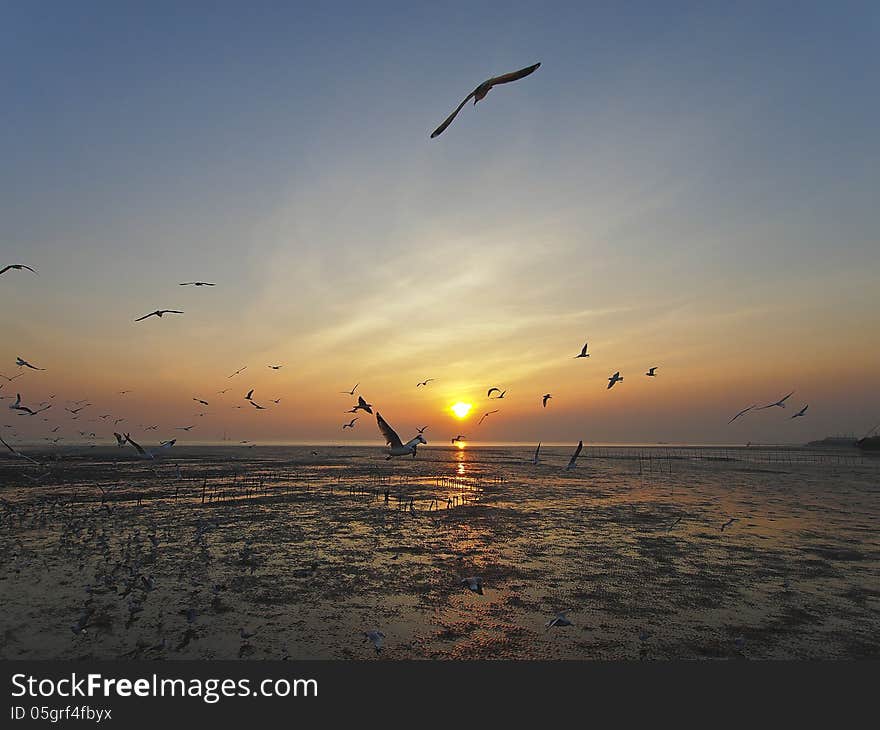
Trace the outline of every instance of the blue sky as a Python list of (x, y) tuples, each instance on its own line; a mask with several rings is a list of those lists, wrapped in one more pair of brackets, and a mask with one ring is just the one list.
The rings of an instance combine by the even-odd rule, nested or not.
[[(490, 381), (508, 382), (521, 397), (485, 432), (485, 440), (584, 437), (599, 440), (798, 439), (869, 426), (880, 417), (878, 323), (880, 137), (878, 131), (880, 8), (876, 3), (629, 3), (337, 3), (325, 8), (289, 3), (8, 3), (0, 27), (0, 253), (3, 259), (39, 267), (39, 280), (3, 280), (0, 363), (21, 355), (48, 364), (44, 381), (30, 381), (34, 399), (54, 390), (97, 397), (133, 382), (144, 398), (131, 408), (173, 423), (191, 416), (183, 396), (247, 362), (285, 361), (285, 380), (264, 383), (297, 407), (268, 419), (234, 414), (241, 431), (263, 438), (327, 438), (338, 431), (336, 391), (359, 380), (404, 423), (439, 416), (450, 400), (476, 399)], [(731, 435), (723, 416), (756, 400), (771, 400), (792, 389), (811, 406), (812, 421), (751, 423)], [(541, 60), (539, 72), (468, 107), (440, 138), (427, 135), (481, 79)], [(558, 389), (557, 412), (537, 432), (530, 410), (536, 395)], [(595, 343), (592, 371), (572, 371), (566, 356), (586, 338)], [(631, 373), (632, 387), (613, 402), (604, 397), (604, 378), (617, 369)], [(132, 318), (158, 307), (186, 309), (185, 318), (133, 326)], [(667, 379), (651, 392), (638, 379), (641, 369), (660, 362)], [(437, 376), (434, 396), (414, 395), (410, 380)], [(197, 278), (219, 281), (215, 290), (181, 290), (176, 283)]]

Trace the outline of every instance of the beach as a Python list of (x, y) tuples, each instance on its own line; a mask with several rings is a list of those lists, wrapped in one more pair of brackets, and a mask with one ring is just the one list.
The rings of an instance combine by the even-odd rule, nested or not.
[[(573, 447), (542, 447), (541, 464), (531, 465), (533, 447), (422, 447), (416, 456), (387, 461), (379, 448), (343, 446), (288, 447), (176, 446), (165, 460), (134, 460), (130, 449), (71, 447), (53, 452), (28, 451), (42, 466), (11, 459), (0, 462), (0, 591), (3, 595), (0, 658), (8, 659), (795, 659), (857, 659), (880, 655), (880, 459), (804, 448), (587, 447), (573, 470), (564, 470)], [(380, 653), (363, 634), (376, 628), (386, 636)], [(470, 590), (461, 579), (482, 577), (482, 594)], [(545, 627), (561, 611), (573, 625)]]

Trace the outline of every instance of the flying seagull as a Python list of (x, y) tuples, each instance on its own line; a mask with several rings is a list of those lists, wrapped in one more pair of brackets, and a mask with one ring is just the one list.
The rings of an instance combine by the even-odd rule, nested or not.
[(0, 271), (0, 276), (10, 270), (27, 270), (33, 273), (38, 274), (35, 270), (29, 266), (21, 264), (14, 264), (3, 267)]
[(284, 366), (282, 365), (268, 365), (267, 367), (274, 370), (279, 370)]
[(227, 379), (230, 379), (234, 377), (242, 372), (246, 369), (247, 369), (247, 366), (244, 366), (229, 376), (227, 376)]
[(585, 342), (581, 351), (574, 359), (581, 358), (585, 358), (590, 356), (588, 352), (587, 353), (588, 346), (588, 342)]
[(344, 394), (346, 394), (352, 396), (354, 395), (356, 390), (359, 385), (359, 383), (358, 383), (349, 391), (344, 391), (339, 393)]
[(453, 445), (458, 442), (463, 442), (466, 438), (466, 436), (459, 434), (450, 441)]
[(423, 434), (424, 432), (428, 427), (428, 425), (425, 425), (425, 426), (417, 428), (417, 432), (420, 434)]
[(397, 434), (381, 416), (378, 412), (376, 414), (377, 424), (386, 441), (388, 448), (388, 459), (395, 456), (411, 455), (415, 458), (418, 445), (428, 443), (420, 433), (404, 445)]
[(213, 283), (200, 281), (194, 281), (192, 282), (187, 282), (179, 284), (182, 286), (195, 286), (199, 287), (204, 286), (214, 286), (217, 284)]
[(41, 371), (46, 369), (44, 368), (37, 367), (20, 357), (16, 357), (16, 365), (19, 367), (26, 367), (30, 369), (37, 370)]
[(355, 417), (348, 423), (342, 425), (342, 429), (344, 430), (348, 428), (349, 429), (353, 429), (354, 427), (355, 422), (359, 419), (359, 417)]
[(201, 404), (204, 405), (208, 406), (209, 404), (208, 402), (199, 398), (193, 396), (192, 400)]
[(548, 393), (542, 396), (542, 405), (545, 409), (546, 408), (547, 402), (548, 400), (552, 399), (552, 395)]
[(172, 310), (156, 310), (148, 314), (138, 318), (134, 320), (136, 322), (141, 321), (153, 316), (156, 316), (160, 318), (165, 314), (169, 313), (182, 314), (185, 312), (178, 310)]
[(653, 366), (655, 367), (650, 367), (648, 372), (646, 372), (646, 375), (650, 377), (656, 377), (656, 373), (655, 372), (658, 368), (658, 366)]
[(436, 379), (432, 378), (429, 378), (425, 380), (418, 383), (416, 387), (427, 386), (428, 383), (433, 381)]
[(252, 397), (255, 389), (253, 388), (248, 391), (248, 392), (245, 397), (246, 400), (252, 400)]
[(760, 410), (769, 408), (774, 407), (778, 407), (785, 408), (785, 401), (795, 392), (793, 391), (788, 394), (779, 400), (775, 402), (756, 408), (756, 410)]
[(497, 391), (498, 393), (507, 392), (505, 391), (501, 391), (501, 389), (497, 387), (493, 387), (487, 390), (487, 398), (491, 398), (492, 397), (492, 393)]
[(355, 405), (352, 412), (359, 410), (363, 410), (371, 415), (373, 413), (372, 408), (372, 404), (368, 404), (361, 396), (359, 396), (357, 405)]
[(10, 377), (3, 375), (5, 374), (0, 374), (0, 377), (4, 378), (7, 382), (11, 382), (18, 378), (23, 376), (24, 374), (23, 372), (11, 377)]
[(500, 411), (496, 409), (491, 411), (490, 411), (483, 414), (483, 415), (478, 422), (478, 426), (482, 424), (482, 423), (488, 416), (498, 412)]
[(565, 468), (567, 470), (571, 470), (575, 468), (577, 460), (582, 450), (584, 441), (580, 440), (568, 464)]
[(721, 531), (723, 532), (726, 528), (730, 526), (736, 521), (737, 521), (737, 518), (731, 518), (721, 526)]
[(728, 425), (729, 425), (742, 416), (748, 412), (755, 408), (756, 404), (753, 404), (748, 407), (744, 409), (737, 413), (734, 417), (729, 420)]
[(610, 389), (618, 382), (622, 382), (624, 379), (620, 375), (619, 371), (616, 371), (609, 379), (608, 377), (609, 383), (606, 389)]
[(531, 66), (509, 73), (491, 78), (483, 82), (470, 93), (450, 115), (430, 136), (434, 138), (440, 135), (452, 122), (460, 111), (472, 97), (474, 100), (474, 106), (479, 101), (483, 99), (495, 85), (507, 83), (521, 79), (533, 73), (540, 65), (540, 62)]
[(541, 446), (541, 442), (538, 443), (540, 444), (538, 444), (531, 462), (534, 465), (538, 465), (540, 461), (539, 454)]
[(799, 417), (803, 417), (810, 406), (807, 404), (797, 413), (796, 413), (789, 418), (792, 419)]
[(249, 399), (250, 404), (254, 407), (259, 410), (263, 410), (266, 408)]

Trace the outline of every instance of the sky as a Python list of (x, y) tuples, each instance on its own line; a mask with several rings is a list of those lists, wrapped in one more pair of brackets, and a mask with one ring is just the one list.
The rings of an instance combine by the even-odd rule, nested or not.
[[(113, 440), (106, 413), (144, 438), (313, 442), (340, 440), (383, 442), (369, 415), (343, 434), (353, 384), (407, 440), (423, 424), (430, 444), (463, 433), (473, 442), (800, 442), (834, 433), (863, 433), (880, 420), (880, 5), (872, 2), (356, 3), (4, 3), (0, 35), (0, 265), (27, 263), (40, 273), (9, 271), (0, 278), (0, 373), (13, 377), (17, 355), (45, 369), (2, 384), (1, 396), (19, 391), (29, 406), (54, 398), (51, 410), (34, 418), (5, 411), (3, 433), (23, 441), (43, 438), (56, 424), (69, 442), (85, 431)], [(497, 88), (432, 141), (428, 135), (482, 79), (541, 61), (541, 68), (524, 80)], [(726, 424), (742, 407), (773, 401), (791, 391), (789, 409), (769, 409)], [(157, 308), (181, 309), (185, 315), (132, 321)], [(63, 408), (83, 398), (92, 404), (75, 422)], [(457, 422), (448, 406), (472, 402), (472, 416)], [(266, 410), (256, 411), (242, 397), (251, 387)], [(491, 385), (508, 389), (503, 401), (486, 400)], [(625, 379), (609, 392), (606, 379), (617, 370)], [(192, 279), (216, 282), (216, 287), (180, 287)], [(573, 359), (587, 339), (592, 357)], [(787, 418), (808, 403), (805, 418)], [(478, 428), (480, 414), (499, 408)]]

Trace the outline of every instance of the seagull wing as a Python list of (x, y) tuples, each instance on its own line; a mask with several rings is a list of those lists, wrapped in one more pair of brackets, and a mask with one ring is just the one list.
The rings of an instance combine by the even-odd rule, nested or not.
[(432, 139), (440, 135), (450, 125), (457, 115), (469, 100), (474, 97), (476, 90), (471, 92), (449, 116), (430, 136)]
[(138, 453), (145, 456), (146, 454), (145, 450), (136, 442), (132, 440), (129, 434), (125, 434), (125, 440), (130, 444), (136, 449)]
[(501, 392), (501, 390), (499, 388), (495, 387), (491, 388), (487, 391), (487, 397), (491, 397), (491, 393), (495, 391)]
[(539, 68), (542, 63), (539, 62), (528, 67), (489, 79), (486, 83), (492, 86), (507, 83), (521, 79), (529, 75)]
[(582, 450), (584, 441), (580, 440), (578, 445), (571, 458), (567, 467), (570, 469), (575, 467), (578, 458)]
[(376, 415), (378, 427), (386, 440), (386, 444), (393, 448), (399, 448), (403, 446), (400, 438), (396, 433), (382, 417), (377, 411)]
[(136, 322), (144, 320), (152, 316), (156, 316), (158, 312), (152, 312), (148, 314), (134, 320)]

